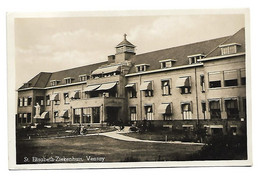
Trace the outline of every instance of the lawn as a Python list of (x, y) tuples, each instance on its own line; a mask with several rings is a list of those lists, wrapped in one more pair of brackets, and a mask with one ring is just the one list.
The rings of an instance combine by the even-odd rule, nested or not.
[(134, 161), (168, 161), (189, 160), (190, 155), (199, 151), (203, 147), (200, 145), (166, 144), (141, 142), (130, 142), (118, 140), (103, 136), (98, 135), (94, 136), (81, 136), (77, 137), (53, 139), (49, 138), (45, 139), (39, 138), (28, 140), (17, 140), (17, 164), (31, 163), (29, 164), (38, 163), (58, 163), (71, 162), (75, 163), (78, 162), (82, 163), (93, 162), (111, 162)]

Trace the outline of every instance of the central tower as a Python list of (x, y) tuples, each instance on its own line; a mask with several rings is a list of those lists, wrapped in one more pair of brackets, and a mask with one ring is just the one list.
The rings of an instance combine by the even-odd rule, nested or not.
[(126, 39), (127, 34), (124, 34), (124, 40), (118, 44), (115, 48), (116, 48), (115, 61), (117, 63), (119, 63), (129, 59), (131, 56), (135, 55), (135, 47), (137, 46), (135, 46)]

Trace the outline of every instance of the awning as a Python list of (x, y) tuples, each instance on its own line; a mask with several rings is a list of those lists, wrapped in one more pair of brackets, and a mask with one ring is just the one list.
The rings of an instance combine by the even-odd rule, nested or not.
[(221, 80), (222, 76), (220, 72), (211, 72), (213, 73), (209, 73), (209, 81), (218, 81), (222, 80), (222, 78)]
[(145, 82), (141, 84), (140, 87), (140, 91), (152, 90), (152, 82)]
[(209, 128), (223, 128), (223, 125), (209, 125)]
[(183, 128), (193, 128), (193, 125), (182, 125)]
[(109, 90), (115, 87), (117, 83), (115, 82), (111, 83), (102, 84), (97, 90), (98, 91), (100, 91)]
[(238, 75), (236, 70), (232, 70), (234, 71), (225, 71), (224, 74), (224, 79), (227, 80), (233, 80), (238, 78)]
[(68, 118), (68, 110), (64, 110), (61, 115), (62, 118)]
[(178, 78), (175, 84), (176, 84), (176, 88), (185, 87), (189, 87), (190, 85), (189, 81), (189, 77), (184, 77), (182, 78)]
[(153, 105), (151, 104), (144, 104), (144, 107), (151, 106)]
[(71, 96), (69, 97), (73, 99), (78, 99), (79, 97), (79, 91), (74, 91), (76, 92), (72, 92)]
[(88, 86), (84, 89), (84, 92), (88, 92), (93, 91), (100, 87), (100, 84), (96, 85), (92, 85)]
[(216, 102), (222, 100), (219, 98), (212, 98), (207, 100), (210, 102)]
[(110, 73), (118, 71), (120, 71), (120, 69), (121, 65), (115, 65), (117, 66), (112, 66), (101, 68), (99, 68), (93, 71), (92, 74), (93, 75), (103, 74)]
[(239, 98), (235, 97), (231, 97), (229, 98), (224, 98), (225, 101), (232, 100), (237, 100)]
[(136, 89), (136, 87), (134, 83), (130, 83), (126, 85), (125, 88), (134, 89)]
[(48, 119), (49, 117), (49, 113), (47, 112), (43, 112), (40, 117), (40, 119)]
[(158, 113), (161, 114), (171, 114), (172, 113), (171, 110), (171, 106), (168, 102), (168, 104), (163, 104), (159, 105), (158, 109)]
[(59, 99), (59, 94), (58, 93), (54, 93), (56, 94), (52, 94), (50, 97), (50, 100), (53, 101), (58, 101)]

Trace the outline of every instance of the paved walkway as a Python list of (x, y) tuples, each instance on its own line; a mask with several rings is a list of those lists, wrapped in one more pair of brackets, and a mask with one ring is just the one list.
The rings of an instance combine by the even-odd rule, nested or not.
[(166, 144), (164, 143), (173, 144), (179, 144), (196, 145), (204, 145), (204, 143), (185, 142), (177, 141), (159, 141), (147, 140), (143, 140), (127, 136), (121, 134), (128, 133), (127, 131), (114, 131), (112, 132), (100, 133), (99, 135), (107, 136), (108, 137), (119, 140), (125, 141), (138, 142), (155, 143), (159, 143)]
[[(47, 139), (57, 139), (70, 138), (81, 136), (99, 136), (99, 135), (108, 137), (119, 140), (133, 142), (138, 142), (155, 143), (159, 143), (166, 144), (164, 143), (173, 144), (179, 144), (196, 145), (204, 145), (204, 143), (185, 142), (177, 141), (162, 141), (144, 140), (135, 138), (124, 135), (122, 134), (128, 133), (130, 132), (129, 127), (125, 127), (124, 129), (120, 131), (118, 130), (110, 132), (98, 133), (82, 135), (78, 135), (62, 136), (46, 138)], [(27, 139), (25, 140), (29, 140), (31, 139)], [(46, 139), (44, 138), (43, 138), (41, 139)], [(119, 130), (119, 127), (118, 128)]]

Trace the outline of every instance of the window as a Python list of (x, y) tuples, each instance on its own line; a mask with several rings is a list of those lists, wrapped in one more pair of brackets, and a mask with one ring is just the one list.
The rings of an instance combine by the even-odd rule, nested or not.
[(130, 120), (133, 121), (137, 121), (137, 118), (136, 107), (129, 107), (130, 113)]
[(167, 59), (163, 60), (158, 61), (161, 63), (161, 67), (162, 69), (165, 68), (169, 68), (173, 66), (173, 65), (176, 60), (172, 59)]
[(83, 108), (82, 111), (82, 123), (91, 123), (91, 108)]
[(203, 116), (203, 118), (206, 119), (206, 102), (204, 101), (202, 102), (201, 103), (202, 110)]
[(20, 113), (18, 119), (18, 123), (22, 123), (23, 114)]
[(66, 85), (67, 84), (71, 84), (72, 82), (72, 78), (64, 78), (65, 80)]
[(233, 86), (237, 86), (238, 84), (237, 74), (237, 70), (232, 70), (230, 71), (224, 71), (224, 86), (226, 87)]
[(27, 119), (27, 113), (24, 113), (23, 116), (22, 123), (26, 123)]
[(59, 116), (59, 112), (58, 111), (54, 111), (54, 116), (55, 122), (56, 120)]
[(50, 81), (51, 85), (51, 86), (55, 86), (59, 84), (57, 83), (61, 82), (57, 80), (52, 80)]
[(19, 107), (22, 107), (23, 105), (23, 98), (19, 98)]
[(81, 109), (77, 108), (78, 109), (74, 109), (73, 113), (74, 111), (74, 123), (80, 123), (80, 121)]
[(153, 97), (153, 90), (146, 90), (145, 93), (145, 97)]
[(60, 94), (58, 92), (55, 97), (54, 104), (56, 105), (60, 105)]
[(153, 90), (152, 81), (147, 81), (143, 82), (140, 86), (140, 91), (143, 91), (145, 95), (145, 97), (152, 97), (153, 95)]
[(100, 107), (93, 107), (92, 110), (93, 119), (93, 123), (100, 123)]
[(221, 48), (221, 54), (224, 55), (233, 54), (237, 53), (237, 46), (240, 46), (240, 44), (234, 43), (230, 44), (226, 44), (218, 46)]
[(129, 92), (129, 98), (137, 98), (137, 93), (135, 89), (130, 89)]
[(28, 98), (25, 97), (24, 100), (24, 106), (28, 106)]
[(221, 81), (222, 79), (221, 72), (210, 72), (209, 75), (209, 88), (216, 88), (221, 87)]
[(227, 119), (239, 119), (239, 113), (238, 104), (238, 100), (236, 99), (228, 99), (230, 100), (225, 100), (225, 107), (227, 115)]
[(46, 106), (50, 106), (50, 95), (47, 95), (46, 98)]
[(183, 94), (190, 94), (191, 92), (191, 84), (190, 79), (191, 81), (190, 77), (191, 78), (190, 76), (184, 76), (186, 77), (181, 77), (176, 80), (176, 88), (179, 88), (180, 89), (180, 93)]
[(170, 80), (162, 80), (161, 83), (162, 91), (162, 95), (164, 96), (172, 94), (170, 92)]
[(189, 60), (189, 64), (194, 64), (198, 62), (196, 61), (205, 57), (205, 55), (201, 54), (195, 54), (197, 55), (192, 55), (188, 56)]
[(209, 103), (210, 118), (213, 119), (221, 119), (221, 113), (220, 104), (220, 100), (210, 100)]
[(189, 87), (181, 87), (181, 91), (180, 89), (181, 93), (182, 94), (190, 94), (191, 92), (191, 88)]
[(64, 104), (69, 104), (70, 100), (69, 97), (69, 93), (64, 93)]
[(147, 64), (141, 64), (139, 65), (135, 65), (136, 69), (136, 72), (143, 72), (148, 70), (146, 69), (150, 66)]
[(188, 120), (192, 119), (191, 103), (191, 102), (187, 103), (181, 103), (181, 109), (183, 120)]
[(42, 106), (44, 105), (44, 96), (36, 96), (36, 103), (37, 103)]
[(32, 97), (28, 97), (28, 105), (29, 107), (32, 103)]
[(153, 109), (152, 105), (148, 105), (150, 106), (145, 106), (145, 115), (146, 117), (145, 116), (146, 120), (153, 120)]
[(27, 123), (31, 123), (31, 113), (28, 113), (27, 116)]
[(129, 97), (130, 98), (137, 98), (136, 84), (134, 83), (130, 83), (125, 86), (125, 87), (127, 90)]
[(203, 94), (205, 91), (205, 80), (204, 75), (200, 75), (200, 80), (201, 90)]
[(87, 75), (81, 75), (80, 74), (79, 79), (80, 82), (88, 80), (87, 79)]
[(241, 69), (240, 71), (241, 81), (241, 85), (246, 85), (246, 70), (245, 69)]

